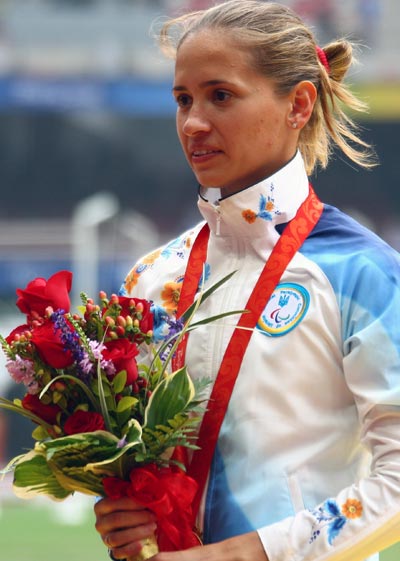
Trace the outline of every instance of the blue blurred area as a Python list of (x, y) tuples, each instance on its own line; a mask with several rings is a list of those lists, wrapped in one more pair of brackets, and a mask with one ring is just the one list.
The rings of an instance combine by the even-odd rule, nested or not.
[(152, 81), (131, 77), (109, 80), (95, 77), (79, 78), (17, 76), (13, 77), (0, 78), (0, 111), (26, 110), (37, 111), (104, 111), (121, 112), (136, 116), (159, 117), (170, 116), (174, 114), (176, 106), (171, 95), (171, 81)]
[[(9, 260), (2, 258), (1, 263), (0, 286), (0, 297), (7, 298), (7, 311), (19, 313), (15, 306), (16, 294), (16, 288), (24, 288), (28, 282), (38, 277), (48, 278), (58, 271), (63, 270), (73, 270), (73, 264), (71, 259), (58, 259), (56, 255), (51, 259), (47, 259), (43, 260), (34, 256), (31, 260), (27, 258), (16, 261), (15, 259)], [(98, 275), (101, 280), (101, 289), (108, 293), (117, 292), (124, 279), (129, 267), (132, 263), (125, 262), (115, 263), (109, 260), (101, 259), (98, 264)], [(90, 297), (97, 298), (97, 294), (89, 294)]]

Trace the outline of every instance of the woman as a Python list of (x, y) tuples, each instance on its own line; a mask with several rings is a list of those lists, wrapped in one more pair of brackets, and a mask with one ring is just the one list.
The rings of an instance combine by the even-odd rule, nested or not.
[[(163, 27), (162, 45), (171, 49), (177, 35), (175, 76), (173, 90), (177, 105), (177, 129), (184, 153), (199, 182), (199, 208), (205, 221), (167, 246), (142, 259), (128, 275), (123, 292), (154, 300), (178, 315), (195, 294), (191, 284), (199, 283), (199, 264), (204, 266), (205, 287), (213, 284), (232, 271), (237, 271), (199, 310), (200, 317), (237, 309), (250, 309), (239, 320), (240, 330), (227, 323), (196, 330), (190, 334), (185, 360), (193, 377), (211, 376), (216, 379), (209, 406), (211, 412), (200, 431), (201, 452), (195, 454), (188, 471), (199, 481), (201, 502), (196, 507), (205, 545), (184, 551), (156, 554), (154, 561), (268, 561), (364, 560), (398, 540), (400, 516), (400, 337), (396, 322), (400, 300), (399, 256), (379, 238), (336, 209), (318, 202), (306, 178), (317, 164), (325, 168), (333, 142), (353, 161), (365, 167), (373, 165), (367, 146), (355, 135), (339, 103), (360, 111), (362, 106), (341, 83), (352, 61), (351, 44), (341, 40), (321, 49), (296, 14), (276, 3), (236, 0), (184, 17)], [(155, 517), (128, 498), (116, 501), (105, 499), (96, 504), (96, 527), (115, 559), (134, 557), (141, 547), (139, 541), (156, 531)], [(227, 393), (226, 380), (232, 385)]]

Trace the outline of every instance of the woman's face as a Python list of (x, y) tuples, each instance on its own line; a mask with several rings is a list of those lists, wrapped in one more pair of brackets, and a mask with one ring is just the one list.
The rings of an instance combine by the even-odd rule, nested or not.
[(206, 187), (221, 187), (227, 195), (255, 183), (272, 174), (288, 162), (296, 153), (297, 135), (290, 125), (290, 117), (293, 107), (290, 95), (277, 96), (273, 81), (260, 74), (252, 68), (250, 56), (244, 49), (239, 48), (230, 35), (221, 31), (203, 30), (187, 37), (181, 45), (177, 54), (173, 92), (177, 102), (177, 132), (186, 157), (199, 183)]

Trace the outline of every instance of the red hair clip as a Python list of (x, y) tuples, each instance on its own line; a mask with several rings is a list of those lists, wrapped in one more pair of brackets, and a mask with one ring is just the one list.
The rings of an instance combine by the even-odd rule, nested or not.
[(330, 74), (330, 66), (328, 61), (327, 56), (325, 52), (321, 47), (317, 46), (316, 47), (316, 51), (319, 59), (322, 64), (325, 68), (328, 74)]

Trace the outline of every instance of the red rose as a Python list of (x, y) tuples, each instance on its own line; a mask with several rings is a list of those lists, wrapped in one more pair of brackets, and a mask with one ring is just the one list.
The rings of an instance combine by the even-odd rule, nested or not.
[(148, 331), (153, 329), (153, 314), (151, 311), (151, 304), (148, 300), (119, 296), (119, 303), (122, 307), (121, 314), (124, 318), (125, 317), (131, 314), (129, 307), (129, 303), (133, 300), (135, 301), (136, 307), (139, 303), (143, 307), (143, 311), (141, 312), (142, 318), (140, 321), (140, 329), (143, 333), (147, 333)]
[(71, 365), (74, 361), (71, 353), (69, 350), (65, 350), (65, 346), (61, 340), (60, 334), (59, 330), (55, 329), (54, 323), (50, 320), (47, 320), (44, 324), (33, 329), (31, 341), (35, 346), (40, 357), (46, 364), (54, 368), (59, 369), (65, 368)]
[(138, 374), (137, 364), (135, 358), (139, 353), (136, 344), (126, 339), (118, 339), (105, 342), (105, 347), (102, 352), (103, 358), (113, 363), (117, 373), (123, 370), (127, 371), (127, 380), (126, 385), (131, 385), (136, 381)]
[(64, 431), (67, 435), (71, 435), (79, 433), (88, 432), (92, 432), (105, 429), (105, 424), (104, 419), (100, 413), (94, 412), (89, 412), (81, 410), (77, 410), (67, 419), (64, 425)]
[(55, 405), (50, 405), (42, 403), (37, 395), (27, 394), (22, 400), (22, 404), (23, 408), (27, 410), (32, 412), (39, 417), (44, 421), (49, 424), (53, 425), (57, 423), (57, 415), (61, 410), (59, 406)]
[(72, 273), (68, 271), (59, 271), (48, 279), (47, 281), (43, 278), (37, 278), (28, 283), (25, 289), (17, 289), (16, 291), (18, 298), (16, 304), (21, 311), (29, 316), (35, 311), (39, 316), (44, 317), (46, 308), (50, 305), (54, 310), (61, 309), (68, 313), (70, 309), (70, 303), (69, 294), (72, 284)]

